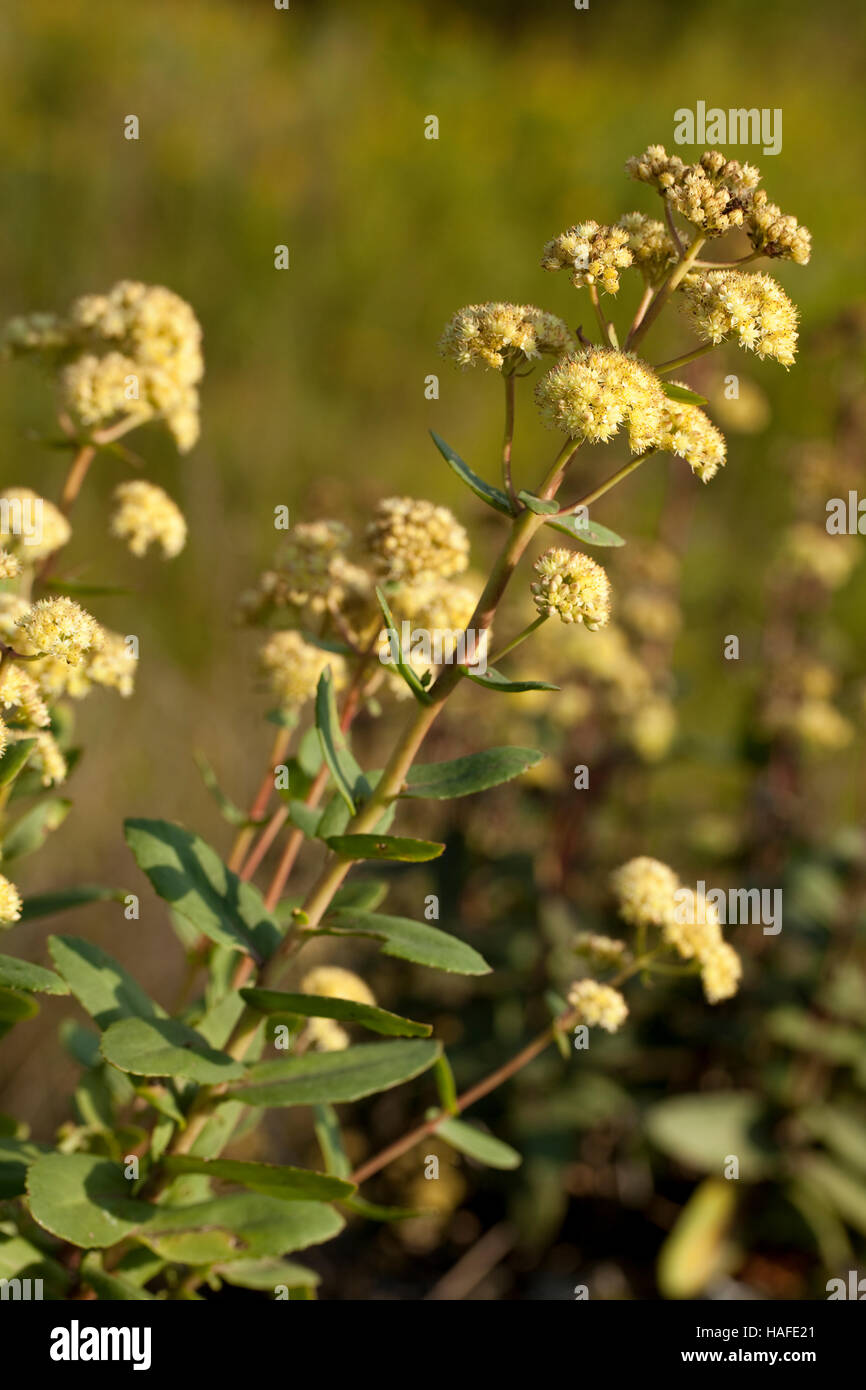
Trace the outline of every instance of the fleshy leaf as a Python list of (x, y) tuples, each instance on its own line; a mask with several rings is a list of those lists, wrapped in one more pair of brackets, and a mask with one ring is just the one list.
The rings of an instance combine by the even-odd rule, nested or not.
[(558, 691), (560, 687), (546, 682), (526, 681), (511, 681), (500, 672), (489, 666), (484, 674), (480, 674), (473, 670), (467, 668), (464, 673), (469, 679), (484, 687), (504, 693), (524, 693), (532, 691)]
[(367, 834), (346, 834), (328, 837), (326, 842), (332, 851), (349, 860), (396, 860), (412, 862), (425, 862), (439, 857), (444, 851), (445, 847), (443, 843), (392, 836)]
[(447, 799), (469, 795), (506, 782), (520, 775), (543, 759), (544, 754), (533, 749), (503, 747), (470, 754), (446, 762), (416, 765), (409, 770), (401, 796), (414, 798)]
[(446, 971), (469, 975), (481, 975), (490, 973), (490, 968), (481, 955), (466, 943), (443, 931), (410, 919), (348, 909), (331, 911), (316, 934), (367, 936), (384, 941), (383, 954)]
[(281, 1013), (295, 1014), (304, 1017), (331, 1018), (360, 1025), (369, 1030), (385, 1036), (428, 1037), (432, 1031), (431, 1025), (418, 1023), (383, 1009), (354, 1001), (302, 993), (298, 994), (266, 989), (250, 988), (239, 991), (245, 1001), (258, 1011), (266, 1014)]
[(256, 1064), (249, 1069), (247, 1083), (242, 1087), (231, 1087), (226, 1094), (230, 1100), (241, 1100), (248, 1105), (273, 1106), (311, 1105), (352, 1101), (392, 1088), (414, 1078), (433, 1065), (441, 1050), (440, 1044), (433, 1040), (404, 1041), (366, 1044), (337, 1052), (314, 1053)]
[(176, 1020), (162, 1020), (127, 1018), (111, 1024), (102, 1036), (101, 1049), (107, 1061), (120, 1070), (134, 1075), (182, 1077), (207, 1085), (238, 1079), (244, 1075), (245, 1067), (224, 1053), (211, 1048), (195, 1030)]

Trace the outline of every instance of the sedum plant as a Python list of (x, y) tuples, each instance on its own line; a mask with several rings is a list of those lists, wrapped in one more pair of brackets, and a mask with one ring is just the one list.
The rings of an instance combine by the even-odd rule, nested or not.
[[(485, 579), (470, 570), (470, 535), (447, 508), (404, 496), (384, 499), (359, 537), (337, 520), (296, 525), (275, 563), (241, 599), (241, 618), (263, 629), (258, 663), (273, 697), (273, 748), (249, 811), (238, 809), (203, 761), (202, 773), (236, 834), (224, 856), (184, 826), (152, 818), (126, 822), (127, 845), (169, 914), (190, 962), (193, 999), (170, 1015), (112, 958), (82, 937), (51, 937), (52, 969), (4, 957), (0, 977), (9, 994), (28, 1003), (38, 991), (74, 995), (95, 1026), (66, 1025), (66, 1042), (83, 1069), (72, 1120), (52, 1147), (32, 1142), (10, 1123), (0, 1149), (5, 1269), (38, 1269), (53, 1293), (124, 1299), (195, 1298), (225, 1282), (292, 1298), (313, 1298), (318, 1277), (293, 1256), (340, 1233), (347, 1215), (397, 1220), (360, 1192), (367, 1180), (430, 1136), (493, 1167), (515, 1168), (520, 1154), (461, 1116), (553, 1044), (568, 1058), (599, 1029), (615, 1033), (629, 1015), (624, 986), (661, 974), (699, 977), (710, 1006), (736, 993), (742, 968), (713, 911), (654, 858), (633, 858), (612, 877), (621, 935), (576, 935), (574, 977), (564, 996), (550, 993), (548, 1027), (484, 1079), (459, 1095), (448, 1057), (429, 1024), (393, 1013), (338, 956), (347, 941), (374, 942), (390, 957), (471, 978), (490, 971), (480, 952), (452, 931), (380, 910), (390, 883), (368, 869), (425, 863), (443, 854), (444, 844), (406, 832), (397, 818), (426, 804), (479, 793), (530, 772), (543, 758), (533, 747), (484, 747), (440, 763), (423, 758), (424, 743), (451, 698), (557, 700), (557, 687), (527, 674), (527, 656), (544, 625), (565, 624), (558, 644), (604, 642), (616, 600), (606, 571), (587, 550), (624, 544), (589, 509), (654, 453), (675, 453), (705, 483), (725, 464), (725, 439), (701, 408), (704, 400), (670, 374), (726, 340), (789, 366), (796, 347), (796, 311), (774, 279), (745, 267), (760, 257), (808, 261), (809, 233), (765, 199), (757, 171), (712, 151), (691, 167), (653, 146), (627, 168), (661, 195), (664, 221), (629, 213), (615, 227), (578, 223), (546, 244), (541, 263), (587, 291), (597, 323), (596, 342), (536, 307), (506, 303), (468, 306), (446, 325), (440, 351), (457, 366), (498, 371), (505, 391), (501, 481), (483, 479), (435, 434), (437, 450), (478, 501), (502, 518), (503, 544)], [(192, 444), (201, 361), (192, 313), (170, 293), (124, 283), (105, 297), (85, 297), (67, 317), (18, 320), (7, 336), (13, 350), (37, 355), (58, 375), (62, 425), (78, 449), (55, 534), (94, 454), (146, 419), (163, 417), (182, 449)], [(3, 653), (3, 686), (14, 699), (10, 738), (20, 747), (38, 721), (22, 694), (59, 699), (90, 683), (104, 647), (98, 624), (68, 596), (37, 598), (25, 575), (15, 625)], [(351, 1170), (336, 1108), (422, 1077), (438, 1098), (414, 1128)], [(224, 1150), (269, 1110), (308, 1107), (321, 1153), (321, 1170), (224, 1157)], [(139, 554), (156, 540), (169, 556), (183, 543), (183, 521), (166, 495), (139, 480), (120, 486), (112, 529)], [(542, 363), (533, 398), (543, 421), (559, 436), (553, 458), (533, 476), (517, 477), (513, 447), (517, 384)], [(638, 353), (656, 318), (678, 306), (699, 343), (660, 365)], [(630, 456), (601, 482), (577, 484), (581, 447), (621, 441)], [(362, 766), (351, 738), (358, 718), (378, 717), (388, 702), (381, 766)], [(516, 572), (549, 529), (556, 533), (523, 582), (524, 624), (512, 636), (504, 602)], [(617, 326), (606, 307), (631, 271), (644, 286), (631, 324)], [(736, 262), (705, 259), (706, 243), (740, 228), (753, 248)], [(102, 889), (37, 900), (28, 915), (58, 910)], [(3, 880), (5, 918), (20, 916), (20, 893)], [(338, 958), (305, 963), (301, 954), (315, 941)]]

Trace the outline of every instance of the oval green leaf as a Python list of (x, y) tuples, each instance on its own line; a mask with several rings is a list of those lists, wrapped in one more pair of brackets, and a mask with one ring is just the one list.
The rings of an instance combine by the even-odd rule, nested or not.
[(300, 993), (300, 994), (257, 988), (248, 988), (239, 991), (244, 1000), (259, 1012), (267, 1014), (296, 1014), (302, 1017), (330, 1018), (361, 1025), (369, 1030), (385, 1036), (428, 1037), (432, 1031), (432, 1026), (413, 1021), (381, 1008), (349, 1000)]
[(245, 1074), (245, 1066), (225, 1054), (210, 1047), (195, 1030), (178, 1021), (135, 1018), (126, 1018), (110, 1025), (101, 1039), (101, 1050), (107, 1061), (120, 1070), (134, 1075), (182, 1077), (207, 1085), (238, 1079)]
[(441, 1051), (440, 1043), (432, 1040), (406, 1041), (368, 1044), (330, 1053), (316, 1053), (256, 1064), (248, 1070), (247, 1084), (229, 1089), (225, 1096), (231, 1100), (241, 1100), (247, 1105), (266, 1106), (311, 1105), (352, 1101), (389, 1089), (414, 1078), (433, 1065)]

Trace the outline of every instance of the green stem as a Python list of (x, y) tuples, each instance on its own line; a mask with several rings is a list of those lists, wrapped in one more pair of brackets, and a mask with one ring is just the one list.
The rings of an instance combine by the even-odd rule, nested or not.
[(720, 344), (712, 343), (706, 343), (690, 351), (654, 367), (655, 372), (660, 375), (676, 369), (685, 365), (717, 347)]
[(545, 622), (549, 615), (543, 614), (538, 617), (495, 654), (488, 658), (488, 665), (496, 666), (499, 661), (518, 646)]
[(597, 487), (583, 497), (560, 512), (560, 516), (568, 515), (583, 507), (587, 507), (611, 489), (641, 465), (645, 460), (656, 452), (656, 448), (650, 448), (629, 461)]
[(681, 260), (673, 269), (658, 290), (637, 327), (632, 330), (626, 344), (626, 350), (634, 349), (651, 326), (685, 276), (691, 269), (705, 238), (697, 236)]
[(515, 382), (513, 373), (504, 373), (505, 397), (505, 424), (502, 457), (502, 466), (503, 478), (514, 513), (520, 510), (512, 479), (512, 469), (511, 465), (514, 425), (515, 391)]

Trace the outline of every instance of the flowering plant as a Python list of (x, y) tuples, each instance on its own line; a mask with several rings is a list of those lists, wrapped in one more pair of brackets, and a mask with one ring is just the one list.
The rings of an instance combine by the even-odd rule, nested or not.
[[(481, 478), (437, 435), (433, 440), (449, 466), (508, 530), (486, 580), (472, 579), (469, 534), (447, 508), (403, 496), (382, 500), (359, 542), (336, 520), (296, 525), (276, 563), (240, 601), (243, 620), (267, 628), (259, 661), (277, 706), (268, 716), (276, 731), (267, 769), (248, 812), (239, 810), (203, 770), (236, 837), (226, 859), (186, 827), (154, 818), (127, 821), (126, 841), (153, 889), (165, 903), (203, 992), (170, 1016), (109, 956), (81, 937), (51, 937), (52, 970), (4, 955), (0, 970), (6, 1022), (30, 1015), (38, 992), (72, 993), (99, 1030), (75, 1027), (68, 1040), (84, 1071), (75, 1116), (52, 1149), (13, 1129), (0, 1143), (3, 1195), (13, 1200), (21, 1268), (38, 1268), (56, 1297), (73, 1290), (108, 1298), (196, 1297), (201, 1285), (237, 1284), (296, 1298), (314, 1297), (316, 1274), (286, 1257), (338, 1235), (347, 1214), (392, 1219), (357, 1192), (366, 1180), (430, 1135), (492, 1167), (515, 1167), (519, 1154), (460, 1116), (554, 1043), (567, 1058), (595, 1027), (614, 1033), (628, 1018), (624, 984), (658, 974), (699, 975), (710, 1005), (734, 995), (742, 968), (713, 908), (682, 887), (671, 868), (643, 855), (621, 866), (611, 884), (627, 937), (582, 934), (572, 944), (589, 972), (550, 996), (550, 1024), (515, 1055), (462, 1095), (432, 1027), (382, 1007), (361, 975), (329, 960), (300, 967), (301, 951), (369, 940), (395, 958), (471, 978), (490, 970), (480, 953), (453, 932), (378, 910), (389, 885), (354, 866), (425, 863), (444, 852), (442, 842), (391, 832), (397, 813), (416, 803), (472, 795), (519, 777), (541, 761), (541, 751), (522, 747), (485, 748), (445, 762), (416, 761), (447, 701), (468, 689), (480, 699), (556, 693), (556, 687), (500, 666), (552, 618), (601, 640), (613, 607), (608, 573), (586, 551), (557, 543), (538, 556), (529, 588), (534, 618), (487, 658), (487, 643), (516, 570), (545, 527), (587, 547), (624, 544), (588, 510), (655, 452), (676, 454), (706, 483), (725, 462), (725, 439), (701, 409), (704, 399), (669, 374), (726, 340), (790, 366), (796, 346), (796, 311), (774, 279), (743, 268), (759, 257), (808, 261), (809, 234), (764, 197), (756, 170), (712, 151), (690, 166), (652, 146), (628, 170), (661, 194), (664, 222), (633, 212), (613, 226), (579, 223), (547, 243), (541, 264), (588, 290), (600, 341), (533, 306), (496, 303), (465, 307), (446, 326), (440, 350), (459, 367), (482, 366), (502, 375), (505, 407), (501, 486)], [(130, 693), (134, 657), (73, 598), (74, 583), (50, 579), (70, 532), (67, 518), (93, 457), (142, 422), (161, 417), (182, 450), (195, 442), (201, 358), (198, 327), (189, 307), (167, 291), (124, 282), (105, 296), (85, 296), (63, 319), (41, 314), (9, 325), (9, 350), (37, 356), (58, 376), (63, 430), (77, 450), (59, 509), (41, 498), (41, 538), (35, 546), (4, 517), (4, 594), (0, 701), (8, 715), (0, 774), (6, 800), (38, 793), (30, 768), (49, 786), (65, 776), (63, 701), (102, 683)], [(439, 1103), (416, 1127), (352, 1170), (334, 1107), (385, 1091), (430, 1072)], [(324, 1171), (222, 1157), (231, 1139), (271, 1108), (313, 1107)], [(146, 481), (121, 484), (111, 530), (140, 555), (155, 541), (169, 557), (183, 546), (186, 523), (170, 498)], [(530, 491), (515, 480), (513, 445), (517, 384), (544, 357), (553, 359), (533, 393), (543, 421), (563, 438)], [(362, 768), (350, 741), (354, 724), (393, 697), (408, 710), (380, 768)], [(677, 302), (702, 341), (669, 362), (653, 365), (636, 352), (662, 310)], [(607, 443), (622, 432), (632, 456), (580, 497), (561, 501), (583, 443)], [(1, 879), (0, 918), (8, 925), (109, 891), (49, 895), (29, 905), (6, 878)], [(603, 306), (631, 268), (643, 276), (644, 292), (623, 340)], [(753, 248), (736, 263), (700, 260), (705, 242), (740, 228)], [(286, 889), (301, 853), (320, 868), (308, 892), (295, 897)], [(418, 649), (397, 635), (404, 623), (454, 639)], [(4, 861), (22, 840), (22, 819), (4, 827)], [(261, 890), (255, 880), (275, 850), (274, 870)], [(347, 1029), (366, 1031), (385, 1041), (356, 1043)], [(3, 495), (20, 509), (26, 489)]]

